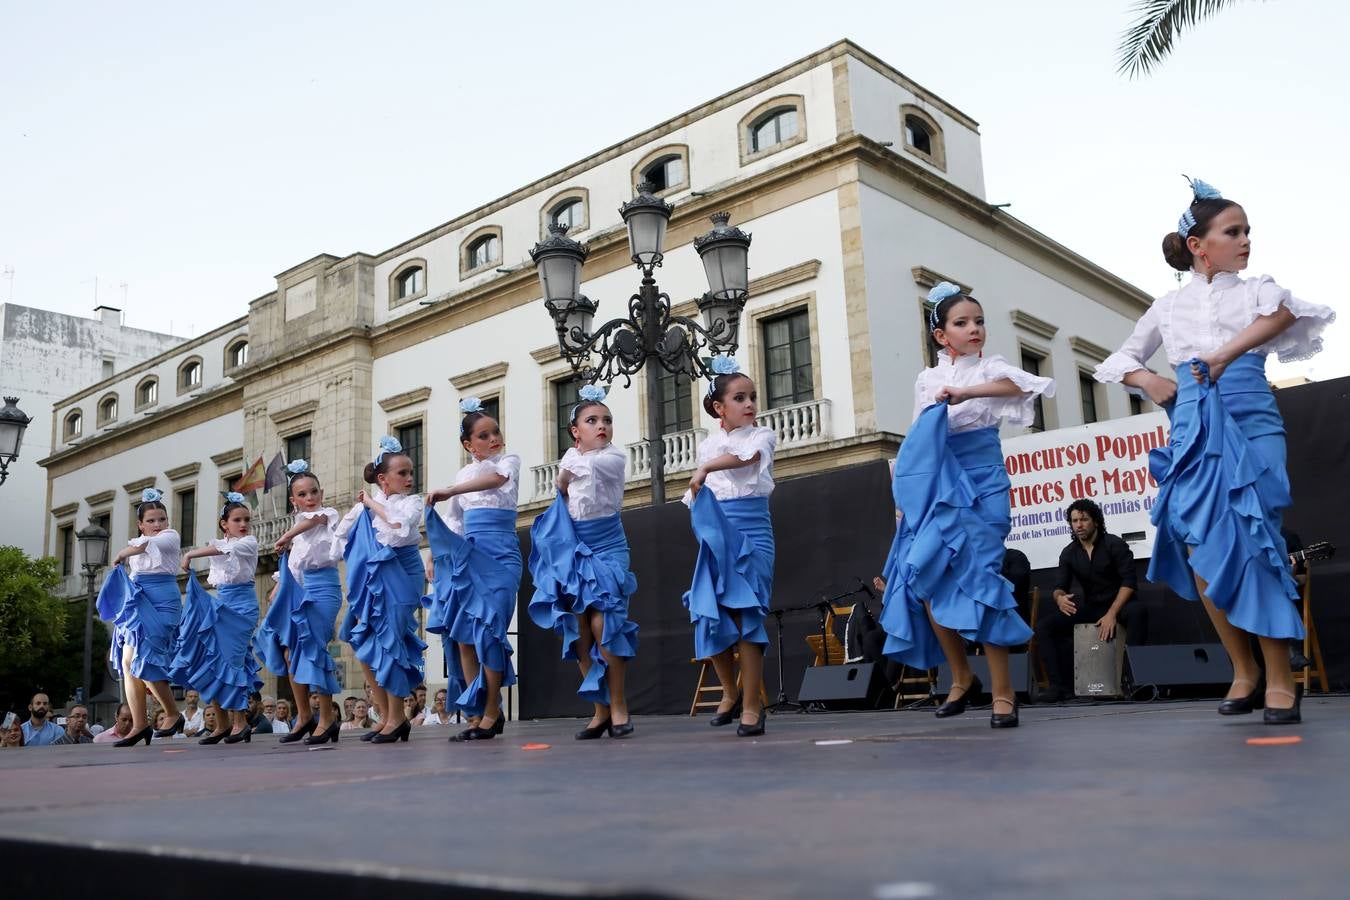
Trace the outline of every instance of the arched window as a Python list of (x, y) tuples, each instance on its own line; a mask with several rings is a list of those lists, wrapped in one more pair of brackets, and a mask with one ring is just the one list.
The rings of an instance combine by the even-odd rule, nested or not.
[(802, 142), (806, 140), (805, 104), (802, 95), (785, 95), (767, 100), (754, 108), (742, 118), (739, 124), (739, 139), (742, 165)]
[(82, 433), (82, 412), (78, 409), (71, 412), (65, 417), (64, 424), (64, 439), (69, 440), (79, 437)]
[(578, 198), (572, 198), (563, 201), (551, 210), (549, 216), (550, 224), (564, 226), (570, 229), (576, 229), (582, 222), (584, 217), (583, 202)]
[(574, 186), (565, 189), (553, 195), (540, 208), (540, 231), (541, 241), (548, 238), (550, 225), (566, 225), (573, 236), (590, 228), (589, 215), (589, 192), (587, 188)]
[(750, 131), (751, 151), (755, 153), (761, 152), (795, 137), (798, 131), (798, 117), (796, 107), (785, 107), (770, 111), (753, 124)]
[(249, 344), (247, 340), (239, 340), (228, 346), (226, 351), (225, 368), (231, 370), (239, 368), (247, 364), (249, 359)]
[(502, 258), (502, 229), (498, 226), (484, 226), (469, 235), (461, 246), (461, 278), (474, 275), (500, 265)]
[(180, 394), (192, 390), (201, 386), (203, 378), (203, 366), (200, 358), (195, 357), (183, 362), (178, 371), (178, 390)]
[(643, 157), (632, 170), (632, 181), (634, 185), (644, 181), (652, 185), (652, 193), (657, 196), (664, 196), (690, 187), (689, 151), (687, 145), (679, 144), (665, 146), (656, 148)]
[(397, 280), (397, 299), (404, 300), (425, 291), (425, 270), (419, 266), (414, 266), (402, 271)]
[(901, 106), (901, 120), (904, 146), (905, 150), (931, 165), (945, 171), (945, 149), (942, 129), (933, 117), (919, 107), (911, 104)]
[(98, 412), (98, 425), (101, 427), (116, 421), (118, 414), (118, 397), (114, 394), (106, 396), (100, 400), (97, 408)]
[(137, 411), (147, 408), (156, 404), (158, 400), (158, 378), (151, 376), (142, 380), (136, 388), (135, 401), (135, 407)]

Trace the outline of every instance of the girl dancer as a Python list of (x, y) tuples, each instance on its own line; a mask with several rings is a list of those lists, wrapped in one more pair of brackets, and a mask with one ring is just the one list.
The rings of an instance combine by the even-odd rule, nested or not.
[[(307, 746), (338, 740), (339, 724), (332, 714), (332, 696), (340, 690), (327, 646), (333, 637), (342, 596), (337, 564), (343, 550), (335, 530), (341, 518), (336, 510), (324, 505), (323, 488), (306, 461), (302, 459), (289, 462), (289, 495), (296, 511), (293, 526), (278, 539), (275, 550), (280, 554), (277, 589), (259, 633), (259, 645), (268, 669), (287, 672), (296, 701), (296, 727), (278, 741), (284, 744), (304, 740)], [(311, 691), (317, 693), (317, 721), (311, 699)]]
[[(771, 598), (775, 548), (768, 498), (774, 487), (772, 468), (777, 435), (771, 429), (755, 426), (757, 392), (752, 381), (742, 373), (734, 359), (720, 355), (711, 361), (714, 377), (702, 402), (706, 412), (721, 424), (698, 448), (698, 464), (683, 500), (689, 507), (698, 553), (691, 588), (682, 598), (695, 629), (695, 656), (712, 660), (724, 694), (710, 725), (723, 727), (740, 713), (737, 736), (750, 737), (766, 733), (761, 691), (764, 649), (769, 641), (763, 624)], [(739, 648), (742, 685), (737, 692), (734, 659)]]
[(407, 742), (411, 730), (400, 700), (423, 681), (423, 652), (426, 646), (417, 635), (416, 611), (423, 593), (423, 567), (417, 549), (420, 539), (418, 524), (423, 515), (423, 497), (410, 493), (414, 483), (412, 463), (396, 439), (387, 436), (380, 438), (380, 450), (364, 471), (365, 483), (379, 486), (373, 493), (360, 492), (358, 502), (339, 525), (338, 538), (346, 537), (348, 607), (339, 636), (350, 644), (365, 673), (375, 703), (380, 707), (380, 728), (361, 737), (374, 743)]
[[(101, 618), (114, 624), (109, 660), (121, 671), (133, 720), (131, 734), (114, 746), (131, 746), (142, 741), (149, 744), (152, 734), (165, 737), (183, 729), (184, 719), (177, 707), (169, 684), (175, 637), (183, 606), (176, 579), (180, 550), (180, 535), (170, 527), (161, 492), (149, 487), (143, 491), (136, 513), (140, 535), (114, 557), (112, 570), (101, 589), (96, 604)], [(174, 724), (157, 731), (147, 719), (146, 705), (147, 686)], [(120, 567), (125, 561), (130, 574)]]
[[(1330, 308), (1297, 299), (1267, 276), (1243, 279), (1236, 274), (1246, 268), (1250, 251), (1249, 224), (1243, 208), (1199, 179), (1192, 181), (1193, 200), (1163, 244), (1164, 258), (1175, 270), (1193, 272), (1190, 282), (1154, 301), (1122, 348), (1095, 370), (1099, 382), (1124, 382), (1168, 409), (1172, 427), (1168, 445), (1150, 453), (1150, 468), (1161, 489), (1150, 516), (1158, 528), (1148, 578), (1164, 581), (1182, 597), (1202, 601), (1234, 666), (1235, 678), (1219, 714), (1245, 714), (1264, 705), (1265, 723), (1298, 723), (1302, 718), (1288, 659), (1287, 642), (1304, 634), (1280, 528), (1283, 509), (1290, 505), (1283, 422), (1264, 374), (1265, 355), (1274, 351), (1282, 362), (1307, 359), (1321, 350), (1320, 332), (1336, 315)], [(1161, 345), (1177, 376), (1175, 381), (1149, 371), (1145, 364)], [(1248, 636), (1257, 634), (1265, 662), (1265, 694)]]
[(893, 471), (893, 496), (901, 516), (883, 575), (886, 586), (879, 623), (887, 633), (883, 653), (914, 668), (933, 668), (945, 658), (954, 678), (947, 700), (935, 711), (939, 718), (962, 714), (979, 687), (967, 661), (965, 640), (982, 642), (989, 661), (993, 702), (990, 727), (1017, 727), (1019, 718), (1008, 666), (1008, 647), (1029, 642), (1033, 633), (1018, 615), (1011, 584), (1001, 575), (1005, 538), (1010, 529), (1009, 480), (1003, 461), (997, 426), (1003, 419), (1016, 426), (1032, 423), (1036, 395), (1054, 396), (1054, 382), (1013, 368), (1000, 356), (983, 356), (986, 333), (981, 304), (945, 281), (930, 291), (932, 337), (940, 347), (936, 366), (923, 370), (916, 379), (914, 422), (901, 447)]
[[(433, 556), (434, 588), (429, 599), (428, 630), (445, 636), (450, 684), (461, 691), (454, 704), (470, 718), (470, 727), (449, 738), (452, 742), (490, 739), (504, 731), (500, 689), (516, 682), (507, 633), (519, 588), (522, 564), (515, 527), (520, 457), (503, 453), (504, 441), (498, 422), (484, 411), (477, 397), (462, 400), (461, 442), (474, 459), (457, 473), (454, 485), (428, 494), (427, 528)], [(451, 499), (446, 521), (430, 514), (431, 506)], [(450, 641), (457, 645), (458, 653), (451, 652)]]
[[(252, 638), (258, 620), (259, 606), (254, 583), (258, 553), (257, 538), (249, 534), (251, 514), (240, 493), (229, 492), (218, 519), (224, 537), (182, 555), (181, 567), (188, 575), (187, 597), (179, 634), (179, 652), (174, 661), (175, 680), (193, 687), (216, 711), (216, 729), (198, 742), (204, 744), (249, 742), (252, 738), (247, 716), (248, 694), (261, 687), (258, 663), (252, 652)], [(210, 557), (208, 583), (218, 589), (218, 601), (203, 589), (190, 568), (191, 559)], [(221, 709), (231, 712), (228, 723)]]
[(594, 714), (587, 727), (576, 733), (576, 740), (596, 739), (607, 731), (614, 738), (627, 737), (633, 733), (624, 688), (625, 662), (636, 654), (638, 626), (628, 619), (628, 600), (636, 588), (636, 578), (629, 570), (629, 547), (619, 513), (623, 500), (627, 454), (612, 444), (613, 421), (603, 389), (589, 384), (579, 391), (580, 403), (573, 409), (570, 427), (576, 446), (567, 450), (560, 463), (556, 483), (559, 493), (552, 506), (532, 526), (529, 566), (536, 589), (528, 610), (537, 626), (555, 629), (563, 641), (563, 658), (578, 660), (583, 680), (578, 695), (594, 704)]

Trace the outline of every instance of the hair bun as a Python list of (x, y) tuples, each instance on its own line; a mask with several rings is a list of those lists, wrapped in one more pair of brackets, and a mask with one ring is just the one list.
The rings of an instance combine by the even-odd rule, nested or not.
[(1166, 235), (1162, 242), (1162, 252), (1165, 260), (1173, 269), (1183, 272), (1191, 270), (1194, 264), (1194, 257), (1187, 245), (1186, 239), (1182, 237), (1180, 233), (1175, 231)]

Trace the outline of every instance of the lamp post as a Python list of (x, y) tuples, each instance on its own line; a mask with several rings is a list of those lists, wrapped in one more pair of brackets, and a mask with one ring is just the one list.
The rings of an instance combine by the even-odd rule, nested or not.
[[(695, 381), (711, 374), (701, 352), (733, 354), (738, 346), (739, 318), (748, 297), (748, 250), (752, 237), (729, 223), (729, 213), (712, 215), (713, 229), (693, 241), (703, 263), (710, 290), (697, 301), (703, 322), (671, 314), (671, 300), (655, 283), (653, 270), (662, 264), (667, 228), (674, 207), (653, 195), (650, 182), (637, 185), (637, 196), (618, 210), (628, 229), (630, 258), (643, 275), (637, 293), (630, 297), (627, 316), (592, 327), (598, 304), (580, 293), (581, 271), (589, 249), (567, 236), (567, 225), (551, 224), (549, 237), (530, 250), (538, 272), (544, 303), (555, 324), (560, 350), (580, 380), (591, 383), (622, 378), (628, 387), (633, 376), (649, 363)], [(654, 371), (647, 378), (647, 442), (654, 505), (665, 503), (664, 455), (660, 416), (660, 387)]]
[(92, 694), (91, 688), (93, 612), (95, 601), (95, 585), (99, 570), (107, 565), (108, 553), (108, 531), (92, 523), (77, 533), (77, 539), (80, 546), (83, 568), (87, 581), (87, 599), (85, 623), (82, 680), (84, 695), (83, 699), (86, 704), (91, 702)]
[(8, 477), (7, 467), (10, 462), (18, 458), (24, 432), (32, 419), (17, 407), (18, 397), (4, 397), (4, 407), (0, 409), (0, 484), (4, 483)]

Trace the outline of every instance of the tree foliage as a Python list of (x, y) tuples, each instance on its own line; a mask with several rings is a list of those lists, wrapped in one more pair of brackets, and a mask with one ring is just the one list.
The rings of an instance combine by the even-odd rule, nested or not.
[(1148, 74), (1170, 54), (1176, 37), (1183, 31), (1192, 28), (1202, 21), (1235, 4), (1238, 0), (1136, 0), (1131, 9), (1138, 17), (1124, 32), (1119, 50), (1118, 72), (1134, 77)]

